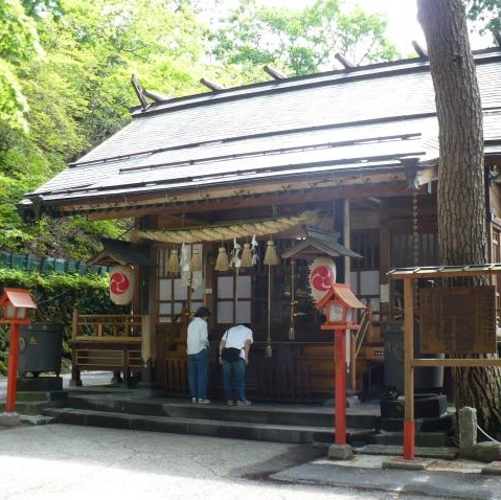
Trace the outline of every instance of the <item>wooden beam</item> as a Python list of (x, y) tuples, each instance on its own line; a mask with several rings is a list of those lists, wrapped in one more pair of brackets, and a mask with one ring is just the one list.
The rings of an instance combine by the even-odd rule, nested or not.
[(342, 64), (345, 69), (355, 68), (357, 66), (349, 60), (343, 55), (340, 53), (336, 53), (334, 57)]
[(428, 58), (428, 54), (426, 49), (422, 47), (421, 46), (416, 40), (412, 40), (412, 45), (418, 56), (422, 59), (426, 59)]
[(489, 358), (491, 359), (483, 358), (454, 358), (440, 359), (434, 358), (430, 359), (426, 358), (413, 359), (412, 365), (415, 367), (452, 367), (456, 366), (461, 367), (486, 366), (501, 366), (501, 358)]
[(225, 87), (217, 83), (205, 78), (201, 78), (200, 81), (202, 84), (213, 91), (216, 91), (223, 90)]
[(264, 65), (263, 70), (273, 78), (273, 79), (278, 80), (286, 79), (287, 77), (285, 74), (269, 65)]
[[(199, 218), (188, 218), (183, 215), (185, 214), (175, 214), (177, 215), (170, 214), (166, 214), (164, 209), (158, 213), (158, 225), (161, 227), (166, 226), (171, 227), (194, 226), (202, 225), (208, 222)], [(150, 212), (148, 215), (152, 213)]]
[(207, 189), (205, 198), (200, 196), (200, 191), (192, 190), (167, 197), (165, 192), (131, 197), (125, 201), (118, 195), (114, 203), (112, 195), (99, 201), (82, 203), (61, 204), (56, 207), (63, 214), (89, 213), (89, 220), (101, 220), (117, 218), (124, 218), (151, 213), (186, 213), (214, 209), (231, 209), (237, 206), (259, 206), (263, 203), (273, 202), (278, 204), (289, 203), (297, 204), (309, 201), (326, 200), (338, 197), (354, 199), (373, 197), (408, 196), (404, 175), (396, 173), (392, 175), (368, 176), (362, 175), (340, 178), (326, 178), (317, 182), (306, 181), (284, 184), (275, 183), (248, 185), (245, 190), (236, 191), (227, 188)]
[(208, 199), (203, 201), (189, 201), (183, 203), (159, 205), (126, 206), (108, 207), (102, 210), (93, 210), (88, 207), (73, 207), (67, 213), (75, 213), (88, 212), (88, 219), (92, 221), (112, 219), (120, 219), (153, 214), (195, 214), (202, 211), (223, 210), (231, 210), (244, 207), (249, 208), (276, 205), (296, 205), (331, 200), (338, 197), (353, 199), (360, 197), (366, 198), (370, 195), (383, 197), (390, 196), (404, 196), (408, 194), (406, 181), (392, 182), (376, 188), (369, 186), (344, 186), (336, 188), (316, 188), (312, 190), (305, 189), (298, 191), (293, 190), (288, 194), (274, 192), (258, 194), (246, 197), (239, 197)]

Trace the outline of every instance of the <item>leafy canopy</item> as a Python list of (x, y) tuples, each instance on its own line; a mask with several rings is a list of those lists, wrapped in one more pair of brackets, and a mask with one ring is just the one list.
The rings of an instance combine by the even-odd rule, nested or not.
[(341, 0), (318, 0), (312, 5), (299, 10), (295, 9), (279, 8), (258, 5), (255, 0), (243, 0), (232, 10), (216, 23), (210, 34), (212, 55), (220, 64), (240, 67), (242, 79), (248, 81), (255, 80), (256, 70), (267, 63), (291, 76), (309, 74), (316, 72), (334, 69), (338, 64), (334, 55), (339, 52), (356, 65), (366, 63), (394, 59), (397, 55), (397, 49), (385, 38), (386, 21), (379, 15), (366, 13), (356, 6), (348, 10), (348, 3)]

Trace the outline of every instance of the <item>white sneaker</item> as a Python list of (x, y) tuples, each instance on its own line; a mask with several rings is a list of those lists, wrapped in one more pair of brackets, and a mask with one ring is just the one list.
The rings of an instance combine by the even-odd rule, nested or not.
[(203, 398), (199, 398), (198, 400), (198, 404), (210, 404), (211, 402), (210, 400)]
[(191, 400), (192, 403), (195, 404), (197, 403), (197, 398), (193, 397)]
[(246, 400), (237, 400), (236, 405), (239, 406), (250, 406), (252, 403), (250, 401)]

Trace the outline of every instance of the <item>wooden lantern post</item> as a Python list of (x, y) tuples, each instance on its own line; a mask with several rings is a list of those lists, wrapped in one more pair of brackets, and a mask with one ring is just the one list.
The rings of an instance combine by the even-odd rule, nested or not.
[(338, 445), (346, 445), (346, 371), (347, 367), (346, 358), (346, 330), (357, 330), (360, 326), (355, 320), (355, 314), (358, 309), (366, 309), (365, 304), (358, 300), (351, 290), (349, 284), (338, 284), (334, 283), (324, 297), (316, 304), (316, 308), (324, 310), (326, 317), (326, 323), (320, 327), (323, 330), (333, 330), (335, 335), (335, 378), (334, 382), (335, 390), (335, 443)]
[(32, 299), (28, 290), (8, 288), (6, 288), (0, 300), (0, 307), (3, 311), (0, 324), (10, 324), (10, 336), (8, 362), (8, 375), (7, 386), (6, 413), (14, 413), (16, 405), (16, 392), (19, 350), (19, 339), (20, 325), (32, 323), (29, 317), (30, 312), (38, 308)]

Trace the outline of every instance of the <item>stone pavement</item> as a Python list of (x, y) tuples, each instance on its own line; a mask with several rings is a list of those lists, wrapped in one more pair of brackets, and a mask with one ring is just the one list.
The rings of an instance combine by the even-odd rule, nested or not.
[(440, 498), (474, 500), (501, 500), (501, 478), (498, 471), (495, 475), (483, 473), (484, 464), (459, 460), (449, 461), (429, 459), (418, 459), (416, 462), (423, 466), (413, 470), (411, 463), (403, 464), (404, 468), (387, 467), (387, 463), (401, 461), (400, 457), (390, 457), (360, 455), (349, 461), (315, 460), (303, 465), (296, 466), (272, 475), (271, 479), (287, 482), (351, 488), (355, 486), (360, 490), (399, 493), (404, 499), (406, 494), (421, 495), (427, 498)]
[[(489, 464), (458, 459), (448, 460), (441, 458), (417, 458), (412, 461), (404, 461), (401, 456), (401, 447), (385, 447), (387, 452), (394, 451), (394, 455), (372, 455), (361, 453), (348, 460), (335, 460), (327, 459), (327, 447), (320, 447), (317, 457), (305, 454), (304, 462), (300, 461), (296, 464), (285, 463), (273, 470), (266, 476), (274, 483), (324, 487), (329, 487), (336, 491), (344, 490), (364, 495), (371, 491), (370, 498), (402, 498), (417, 498), (422, 497), (439, 499), (501, 500), (501, 464), (497, 462)], [(137, 431), (101, 429), (53, 424), (46, 417), (34, 416), (21, 416), (22, 426), (29, 428), (39, 426), (40, 432), (35, 429), (29, 431), (32, 435), (31, 442), (35, 443), (39, 439), (47, 449), (45, 453), (53, 457), (67, 445), (63, 442), (51, 443), (47, 441), (47, 431), (53, 428), (72, 428), (79, 439), (84, 440), (87, 433), (100, 432), (103, 446), (108, 434), (112, 444), (128, 439), (127, 446), (133, 448), (133, 443), (138, 435)], [(19, 427), (0, 427), (0, 448), (6, 444), (8, 449), (15, 450), (19, 440), (23, 439)], [(260, 445), (265, 448), (274, 445), (247, 441), (241, 441), (249, 444), (241, 447), (240, 454), (245, 454), (245, 450), (252, 445), (257, 448), (254, 452), (255, 456)], [(198, 438), (175, 435), (177, 440)], [(117, 441), (117, 432), (127, 437)], [(174, 439), (172, 434), (165, 435), (161, 439)], [(224, 446), (226, 439), (217, 439)], [(88, 460), (88, 449), (84, 453)], [(416, 449), (416, 455), (422, 450)], [(152, 436), (156, 433), (145, 433)]]
[[(278, 484), (310, 485), (361, 492), (365, 499), (368, 492), (378, 492), (370, 495), (370, 499), (410, 498), (414, 495), (440, 499), (501, 500), (501, 462), (485, 463), (460, 459), (451, 459), (454, 455), (447, 449), (422, 449), (416, 447), (416, 459), (411, 461), (402, 460), (402, 446), (371, 445), (356, 449), (353, 458), (349, 460), (328, 460), (328, 448), (324, 443), (313, 455), (305, 453), (302, 460), (292, 463), (277, 464), (264, 476)], [(40, 446), (48, 449), (43, 453), (56, 456), (73, 441), (55, 443), (46, 441), (51, 429), (63, 429), (67, 428), (53, 423), (49, 417), (20, 415), (21, 425), (12, 427), (0, 425), (0, 451), (15, 451), (22, 441), (24, 432), (18, 432), (24, 428), (32, 435), (32, 445), (40, 441)], [(110, 445), (127, 440), (127, 445), (132, 447), (137, 431), (98, 429), (104, 445), (107, 435), (111, 440)], [(243, 441), (250, 444), (239, 447), (243, 455), (253, 447), (255, 456), (259, 456), (258, 450), (277, 445)], [(73, 434), (83, 441), (88, 433), (95, 432), (92, 428), (72, 426)], [(170, 438), (188, 442), (201, 438), (169, 434)], [(165, 439), (164, 435), (157, 434), (159, 440)], [(125, 437), (117, 440), (117, 432)], [(218, 439), (223, 447), (226, 439)], [(2, 485), (6, 477), (2, 474)]]
[[(361, 490), (395, 492), (422, 495), (429, 498), (443, 498), (477, 500), (501, 500), (501, 462), (484, 463), (461, 459), (448, 460), (441, 458), (421, 458), (417, 457), (413, 460), (403, 460), (401, 447), (386, 447), (386, 453), (394, 452), (394, 455), (378, 455), (356, 454), (349, 460), (318, 459), (305, 464), (293, 467), (272, 475), (272, 479), (280, 481), (308, 484), (356, 487)], [(420, 450), (416, 448), (416, 456)], [(422, 451), (429, 454), (428, 449)], [(440, 456), (440, 451), (436, 454)]]

